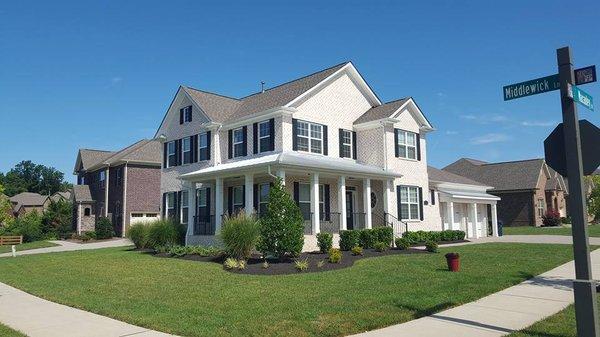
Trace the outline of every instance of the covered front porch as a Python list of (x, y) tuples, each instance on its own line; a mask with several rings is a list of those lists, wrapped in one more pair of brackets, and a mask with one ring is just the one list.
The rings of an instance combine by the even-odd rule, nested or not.
[(500, 198), (483, 192), (470, 190), (447, 189), (439, 188), (440, 210), (442, 221), (443, 230), (461, 230), (465, 232), (467, 238), (479, 238), (491, 236), (498, 236), (497, 208), (496, 203)]
[(189, 243), (205, 243), (208, 236), (213, 236), (219, 232), (225, 215), (240, 212), (262, 216), (266, 211), (270, 186), (278, 178), (282, 179), (286, 189), (300, 208), (304, 219), (304, 235), (315, 235), (321, 232), (337, 233), (341, 230), (371, 228), (379, 226), (393, 226), (397, 236), (405, 230), (403, 223), (396, 219), (396, 207), (392, 206), (393, 180), (396, 175), (376, 167), (359, 164), (344, 159), (330, 158), (321, 156), (292, 154), (278, 154), (215, 166), (182, 176), (188, 193), (188, 230), (187, 234)]

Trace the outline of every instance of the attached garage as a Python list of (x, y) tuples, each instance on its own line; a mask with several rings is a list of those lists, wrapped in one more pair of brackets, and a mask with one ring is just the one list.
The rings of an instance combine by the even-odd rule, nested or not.
[(138, 223), (145, 223), (154, 221), (159, 219), (159, 214), (154, 212), (150, 213), (147, 213), (137, 212), (135, 213), (131, 213), (130, 221), (130, 225), (132, 225)]

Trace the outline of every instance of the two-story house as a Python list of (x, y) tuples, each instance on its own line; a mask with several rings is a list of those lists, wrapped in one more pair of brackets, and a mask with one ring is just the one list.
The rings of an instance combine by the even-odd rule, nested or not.
[(369, 228), (386, 225), (393, 226), (397, 235), (406, 230), (442, 230), (439, 206), (428, 201), (431, 195), (428, 181), (426, 143), (428, 133), (435, 130), (411, 97), (382, 103), (351, 62), (347, 62), (242, 98), (234, 98), (180, 86), (156, 134), (163, 142), (163, 167), (161, 177), (162, 215), (175, 218), (188, 226), (187, 243), (211, 243), (221, 226), (223, 215), (240, 211), (261, 213), (265, 209), (271, 181), (277, 177), (281, 178), (301, 209), (305, 220), (305, 235), (312, 235), (325, 231), (335, 233), (345, 229)]
[(97, 217), (106, 217), (110, 219), (118, 236), (124, 236), (129, 225), (136, 222), (159, 219), (161, 198), (160, 193), (161, 158), (162, 144), (157, 140), (142, 140), (118, 151), (109, 151), (82, 149), (78, 151), (74, 172), (77, 177), (77, 185), (74, 186), (72, 198), (74, 206), (74, 228), (78, 234), (87, 231), (93, 231)]

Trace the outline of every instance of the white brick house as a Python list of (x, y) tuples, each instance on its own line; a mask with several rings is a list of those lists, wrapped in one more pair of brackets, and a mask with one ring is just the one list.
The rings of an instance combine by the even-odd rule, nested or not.
[(383, 104), (351, 63), (347, 62), (243, 98), (233, 98), (180, 86), (156, 134), (164, 143), (161, 188), (163, 194), (162, 215), (177, 218), (188, 225), (187, 240), (188, 244), (212, 242), (221, 225), (222, 215), (242, 210), (261, 213), (269, 187), (275, 176), (283, 178), (287, 189), (300, 206), (305, 218), (305, 234), (310, 235), (323, 231), (336, 233), (344, 229), (370, 228), (383, 225), (393, 226), (397, 236), (405, 230), (442, 230), (439, 205), (428, 201), (438, 193), (430, 190), (427, 168), (426, 135), (434, 129), (411, 97)]

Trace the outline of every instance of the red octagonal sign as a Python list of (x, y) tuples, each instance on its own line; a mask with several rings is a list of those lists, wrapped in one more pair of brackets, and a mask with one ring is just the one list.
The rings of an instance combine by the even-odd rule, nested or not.
[[(581, 142), (583, 169), (585, 175), (591, 175), (600, 165), (600, 129), (590, 122), (586, 120), (580, 120), (579, 125)], [(564, 138), (563, 123), (560, 123), (544, 141), (545, 159), (548, 165), (561, 175), (567, 178), (566, 158), (564, 142)]]

